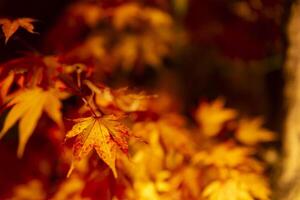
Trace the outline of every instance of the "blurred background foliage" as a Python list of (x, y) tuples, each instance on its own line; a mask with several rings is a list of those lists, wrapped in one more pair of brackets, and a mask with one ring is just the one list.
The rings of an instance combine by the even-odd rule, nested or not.
[[(197, 104), (200, 98), (213, 99), (219, 96), (224, 96), (230, 106), (237, 108), (248, 115), (262, 115), (266, 117), (266, 121), (269, 127), (279, 131), (282, 118), (282, 88), (283, 84), (282, 69), (286, 46), (284, 29), (291, 2), (282, 0), (212, 0), (208, 1), (200, 0), (145, 0), (144, 2), (170, 11), (175, 17), (177, 24), (186, 30), (188, 41), (177, 53), (181, 55), (165, 61), (168, 67), (162, 71), (173, 77), (164, 81), (165, 87), (174, 88), (173, 83), (180, 87), (180, 91), (175, 91), (184, 103), (184, 112), (187, 112)], [(18, 17), (26, 16), (38, 19), (37, 31), (42, 35), (49, 33), (54, 24), (59, 18), (66, 7), (73, 1), (65, 0), (40, 1), (35, 0), (1, 0), (0, 5), (1, 16)], [(14, 40), (7, 46), (0, 45), (1, 62), (21, 54), (23, 49), (34, 48), (43, 51), (48, 51), (47, 47), (41, 37), (31, 36), (22, 37), (22, 30), (19, 37), (27, 41), (21, 41)], [(149, 69), (144, 75), (147, 79), (139, 75), (136, 82), (143, 84), (155, 81), (159, 72)], [(121, 0), (108, 1), (102, 1), (108, 4), (119, 4), (127, 1)]]
[[(244, 116), (264, 116), (267, 127), (280, 133), (282, 128), (284, 112), (283, 99), (283, 66), (287, 44), (286, 42), (285, 29), (292, 1), (286, 0), (143, 0), (145, 4), (154, 6), (167, 11), (173, 15), (178, 30), (184, 30), (184, 42), (178, 47), (174, 46), (175, 53), (171, 57), (163, 60), (163, 67), (156, 69), (149, 67), (142, 71), (129, 72), (130, 85), (134, 87), (155, 88), (171, 91), (181, 105), (181, 112), (192, 118), (193, 112), (200, 101), (206, 100), (210, 101), (219, 97), (224, 97), (229, 107), (237, 108)], [(72, 42), (81, 37), (77, 32), (54, 32), (62, 30), (57, 26), (64, 26), (64, 22), (56, 23), (64, 18), (64, 13), (68, 6), (75, 1), (69, 0), (53, 0), (49, 1), (31, 0), (0, 0), (0, 12), (2, 17), (29, 17), (37, 19), (36, 30), (41, 35), (47, 35), (47, 37), (41, 37), (27, 34), (23, 31), (19, 31), (18, 36), (13, 38), (8, 45), (0, 45), (0, 58), (1, 62), (20, 56), (26, 51), (31, 50), (47, 54), (58, 53), (53, 51), (59, 44), (68, 49), (68, 41)], [(102, 0), (103, 4), (109, 6), (117, 5), (129, 1), (123, 0)], [(122, 73), (129, 73), (125, 71), (116, 75), (112, 80), (119, 80), (110, 84), (115, 85), (122, 84)], [(47, 149), (47, 146), (42, 146), (35, 144), (34, 150)], [(21, 163), (26, 161), (15, 161), (12, 155), (5, 155), (12, 158), (9, 162)], [(1, 142), (0, 148), (7, 149), (7, 143), (4, 148)], [(183, 38), (174, 38), (179, 40)]]

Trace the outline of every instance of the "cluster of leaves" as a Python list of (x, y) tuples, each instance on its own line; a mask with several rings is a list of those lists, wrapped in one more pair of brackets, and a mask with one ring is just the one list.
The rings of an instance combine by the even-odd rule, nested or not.
[[(56, 37), (58, 34), (54, 31), (51, 36), (55, 38), (56, 42), (52, 45), (56, 49), (68, 50), (63, 57), (71, 62), (78, 61), (102, 66), (102, 70), (109, 73), (117, 68), (121, 68), (126, 71), (130, 71), (134, 68), (139, 69), (146, 66), (157, 67), (161, 66), (164, 58), (170, 55), (176, 44), (184, 39), (184, 34), (177, 29), (171, 15), (157, 8), (153, 7), (145, 6), (136, 2), (131, 2), (112, 7), (108, 7), (104, 6), (99, 3), (78, 3), (70, 7), (66, 14), (58, 25), (57, 30), (67, 26), (70, 31), (75, 31), (85, 33), (85, 30), (89, 30), (88, 36), (84, 38), (75, 38), (81, 42), (65, 46), (60, 44)], [(79, 21), (83, 26), (83, 28), (78, 27)], [(61, 36), (62, 40), (68, 39)]]
[[(135, 3), (127, 3), (110, 7), (97, 3), (84, 3), (73, 4), (68, 10), (64, 20), (66, 27), (72, 30), (78, 22), (90, 31), (85, 37), (69, 47), (57, 48), (58, 55), (40, 55), (32, 54), (6, 62), (0, 68), (0, 87), (2, 115), (5, 118), (0, 137), (5, 136), (18, 123), (19, 143), (17, 154), (20, 159), (26, 151), (26, 145), (34, 135), (42, 134), (52, 146), (57, 155), (55, 161), (41, 156), (38, 160), (40, 176), (32, 177), (12, 189), (2, 198), (15, 199), (126, 199), (155, 200), (165, 199), (252, 200), (256, 199), (265, 200), (270, 198), (271, 193), (265, 173), (266, 163), (257, 159), (259, 143), (275, 140), (275, 134), (263, 128), (261, 119), (245, 120), (239, 118), (237, 110), (224, 108), (224, 100), (218, 99), (211, 103), (201, 103), (195, 114), (195, 124), (191, 123), (170, 105), (177, 103), (171, 95), (149, 95), (126, 88), (116, 89), (108, 86), (103, 76), (106, 72), (117, 73), (119, 69), (133, 70), (148, 65), (155, 67), (163, 65), (163, 59), (171, 54), (171, 49), (175, 42), (176, 28), (171, 15), (157, 8)], [(4, 19), (0, 21), (7, 42), (20, 27), (34, 34), (32, 24), (35, 20), (27, 18), (12, 20)], [(6, 116), (2, 110), (9, 110)]]

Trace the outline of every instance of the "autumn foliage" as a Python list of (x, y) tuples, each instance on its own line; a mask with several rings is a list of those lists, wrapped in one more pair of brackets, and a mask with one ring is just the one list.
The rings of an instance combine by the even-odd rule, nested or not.
[[(182, 26), (175, 20), (176, 14), (156, 6), (133, 2), (109, 5), (98, 3), (100, 2), (78, 2), (70, 5), (54, 28), (46, 36), (35, 34), (34, 37), (46, 37), (48, 53), (27, 52), (24, 56), (1, 63), (0, 78), (1, 117), (3, 121), (0, 134), (1, 142), (9, 144), (13, 141), (18, 141), (18, 146), (14, 150), (18, 158), (29, 160), (20, 167), (18, 182), (9, 183), (7, 191), (0, 195), (1, 199), (22, 199), (31, 200), (97, 199), (168, 200), (172, 199), (235, 200), (267, 200), (271, 198), (271, 191), (267, 171), (270, 167), (261, 154), (262, 143), (276, 141), (276, 134), (263, 127), (263, 119), (245, 117), (236, 110), (227, 107), (223, 98), (218, 98), (212, 101), (199, 100), (199, 105), (189, 112), (193, 113), (193, 120), (180, 112), (180, 103), (172, 93), (160, 86), (147, 87), (143, 85), (133, 84), (132, 79), (145, 73), (149, 69), (160, 73), (165, 66), (165, 59), (173, 60), (177, 49), (189, 42), (188, 36)], [(39, 26), (39, 20), (28, 18), (8, 19), (4, 18), (0, 20), (4, 39), (2, 43), (8, 45), (21, 28), (31, 33), (36, 33), (34, 27)], [(36, 142), (42, 144), (40, 149), (35, 148)], [(35, 171), (28, 171), (29, 167)]]

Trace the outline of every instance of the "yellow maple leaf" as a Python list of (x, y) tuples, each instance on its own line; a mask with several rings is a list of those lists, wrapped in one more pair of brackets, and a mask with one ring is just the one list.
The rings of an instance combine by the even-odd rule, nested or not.
[[(148, 121), (136, 123), (133, 127), (134, 134), (143, 138), (149, 142), (152, 136), (151, 134), (156, 133), (158, 134), (161, 141), (169, 150), (174, 150), (186, 153), (188, 154), (193, 152), (193, 142), (190, 140), (188, 132), (185, 128), (185, 123), (184, 119), (180, 116), (175, 114), (166, 114), (156, 121)], [(178, 138), (175, 141), (174, 138)]]
[[(156, 8), (146, 7), (136, 3), (128, 3), (117, 8), (114, 13), (112, 22), (116, 31), (123, 31), (127, 28), (132, 29), (132, 33), (125, 32), (120, 39), (120, 41), (114, 46), (112, 54), (115, 60), (117, 60), (125, 69), (130, 70), (138, 60), (150, 65), (156, 67), (162, 64), (162, 58), (169, 55), (171, 52), (172, 47), (175, 41), (175, 34), (173, 21), (170, 15)], [(145, 30), (142, 32), (139, 30)]]
[(61, 106), (61, 102), (53, 90), (48, 90), (46, 91), (38, 87), (31, 89), (25, 89), (16, 94), (9, 103), (9, 106), (13, 106), (5, 119), (3, 128), (0, 133), (0, 137), (1, 139), (13, 125), (20, 119), (19, 128), (19, 144), (17, 153), (18, 157), (22, 157), (27, 142), (29, 138), (32, 134), (43, 111), (45, 111), (49, 117), (61, 127), (63, 126), (62, 122), (62, 118), (60, 110)]
[(249, 192), (255, 199), (266, 200), (270, 199), (271, 191), (270, 187), (268, 183), (268, 179), (265, 177), (259, 174), (251, 173), (243, 173), (239, 175), (239, 176), (242, 182), (246, 185)]
[(241, 142), (248, 145), (254, 145), (259, 143), (260, 142), (267, 142), (275, 140), (275, 133), (264, 128), (262, 128), (263, 121), (262, 118), (254, 118), (256, 119), (248, 120), (250, 119), (245, 120), (241, 120), (239, 124), (239, 127), (236, 133), (236, 138)]
[(110, 107), (116, 109), (120, 110), (122, 112), (127, 112), (127, 113), (140, 111), (144, 111), (148, 108), (150, 101), (150, 99), (154, 98), (154, 96), (146, 96), (143, 92), (137, 93), (130, 93), (128, 89), (126, 88), (122, 88), (117, 90), (113, 90), (107, 87), (103, 87), (101, 88), (88, 81), (86, 81), (87, 86), (95, 93), (96, 103), (96, 104), (102, 108)]
[(74, 159), (68, 174), (69, 177), (74, 167), (75, 162), (80, 160), (85, 157), (94, 149), (100, 158), (110, 167), (113, 172), (114, 176), (117, 177), (117, 174), (115, 166), (115, 162), (117, 154), (117, 149), (121, 150), (126, 154), (128, 150), (128, 145), (127, 141), (129, 134), (127, 127), (120, 123), (117, 118), (111, 115), (107, 115), (102, 117), (91, 117), (76, 119), (75, 122), (77, 122), (67, 134), (66, 138), (76, 137), (73, 147), (73, 151)]
[(147, 144), (141, 143), (138, 144), (132, 148), (134, 154), (131, 160), (124, 159), (123, 162), (124, 166), (123, 170), (127, 172), (128, 175), (131, 179), (133, 184), (133, 188), (126, 188), (126, 199), (154, 200), (165, 199), (173, 199), (171, 195), (174, 195), (178, 188), (182, 180), (178, 177), (173, 175), (172, 172), (165, 168), (165, 161), (166, 157), (162, 144), (161, 146), (159, 135), (157, 131), (149, 132), (149, 140)]
[(198, 163), (196, 162), (201, 162), (206, 165), (213, 165), (219, 167), (235, 167), (239, 165), (247, 163), (247, 159), (254, 154), (254, 151), (248, 148), (242, 147), (232, 146), (231, 144), (223, 143), (225, 144), (220, 144), (213, 147), (210, 151), (206, 152), (200, 152), (194, 155), (193, 160), (193, 162)]
[(204, 189), (202, 194), (206, 199), (211, 200), (256, 200), (254, 199), (261, 200), (266, 200), (270, 199), (271, 190), (265, 177), (261, 174), (249, 172), (244, 172), (230, 169), (226, 169), (227, 173), (227, 177), (223, 178), (217, 179), (209, 183)]
[(211, 200), (254, 200), (247, 191), (244, 190), (242, 185), (241, 185), (233, 179), (228, 179), (230, 180), (222, 181), (214, 181), (207, 186), (203, 192), (203, 195), (206, 199)]
[[(163, 142), (164, 138), (162, 136), (164, 131), (170, 132), (164, 136), (170, 137), (169, 141), (175, 138), (179, 141), (183, 138), (177, 136), (181, 129), (176, 130), (176, 127), (164, 129), (160, 130), (160, 121), (155, 126), (155, 122), (145, 122), (143, 123), (138, 123), (133, 130), (139, 136), (143, 136), (147, 143), (134, 142), (131, 149), (132, 156), (130, 162), (126, 159), (122, 160), (123, 169), (130, 179), (132, 183), (132, 188), (126, 188), (126, 199), (152, 200), (183, 199), (194, 199), (186, 197), (199, 197), (200, 193), (200, 188), (198, 182), (198, 178), (199, 169), (188, 166), (184, 159), (188, 158), (178, 150), (185, 147), (181, 145), (177, 145), (170, 147)], [(161, 125), (164, 126), (172, 126), (171, 121), (169, 125)], [(174, 124), (180, 124), (178, 121)], [(177, 134), (173, 132), (177, 130)]]
[(5, 43), (7, 43), (10, 37), (21, 27), (31, 33), (36, 33), (32, 30), (34, 30), (34, 26), (32, 24), (35, 20), (31, 18), (19, 18), (14, 20), (4, 19), (0, 19), (0, 25), (2, 25), (2, 30), (5, 36)]
[(203, 133), (208, 136), (214, 136), (220, 132), (225, 122), (233, 119), (237, 116), (237, 112), (236, 111), (232, 109), (224, 108), (225, 103), (223, 99), (217, 99), (210, 104), (206, 103), (201, 103), (196, 112), (196, 119), (201, 126)]
[(150, 101), (148, 101), (154, 97), (155, 96), (146, 96), (143, 92), (137, 93), (129, 93), (128, 89), (126, 88), (121, 88), (123, 89), (116, 90), (114, 96), (115, 94), (115, 102), (118, 107), (125, 112), (145, 111), (148, 107)]

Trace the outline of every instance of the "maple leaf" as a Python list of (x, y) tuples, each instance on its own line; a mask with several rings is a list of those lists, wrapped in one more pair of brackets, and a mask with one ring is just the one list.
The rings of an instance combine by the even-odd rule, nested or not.
[[(155, 200), (164, 199), (172, 199), (168, 193), (170, 191), (173, 195), (176, 190), (178, 185), (179, 184), (172, 182), (172, 172), (165, 168), (165, 162), (166, 156), (163, 147), (160, 142), (159, 133), (158, 131), (147, 131), (148, 133), (149, 140), (147, 144), (143, 143), (138, 143), (132, 150), (133, 155), (131, 160), (125, 159), (123, 161), (124, 166), (123, 170), (127, 172), (128, 176), (132, 179), (133, 187), (126, 190), (127, 199)], [(163, 198), (163, 196), (167, 197), (169, 198)], [(178, 177), (173, 177), (176, 179)]]
[(128, 145), (127, 141), (129, 134), (127, 127), (120, 123), (116, 117), (112, 115), (106, 115), (106, 116), (94, 118), (96, 117), (79, 118), (74, 121), (77, 122), (67, 134), (66, 138), (76, 137), (73, 147), (73, 154), (75, 159), (72, 164), (68, 174), (69, 177), (74, 167), (74, 162), (79, 161), (84, 157), (85, 157), (94, 149), (100, 158), (110, 167), (113, 172), (114, 176), (117, 177), (117, 174), (115, 166), (115, 162), (117, 154), (117, 150), (120, 149), (126, 154), (128, 150)]
[(260, 142), (267, 142), (272, 141), (276, 138), (274, 133), (264, 128), (262, 128), (263, 121), (262, 118), (254, 118), (256, 119), (249, 120), (249, 119), (240, 121), (238, 131), (237, 129), (236, 135), (237, 139), (241, 142), (248, 145), (254, 145), (259, 143)]
[(27, 142), (29, 138), (32, 134), (43, 111), (45, 111), (49, 117), (61, 127), (63, 126), (61, 112), (60, 114), (61, 103), (59, 99), (53, 90), (46, 91), (40, 88), (36, 87), (31, 89), (25, 89), (16, 94), (8, 104), (8, 106), (13, 106), (9, 112), (4, 122), (4, 125), (0, 133), (0, 137), (1, 139), (13, 125), (20, 119), (19, 128), (19, 136), (18, 157), (22, 157)]
[(271, 194), (271, 190), (268, 183), (268, 179), (260, 174), (250, 173), (241, 173), (237, 176), (239, 176), (241, 182), (242, 182), (246, 185), (249, 192), (255, 199), (260, 199), (265, 200), (269, 199), (269, 198)]
[(219, 167), (235, 167), (242, 164), (246, 163), (250, 156), (254, 154), (254, 151), (248, 148), (242, 147), (233, 146), (230, 144), (224, 143), (226, 144), (220, 144), (214, 147), (211, 151), (207, 152), (200, 152), (194, 155), (194, 162), (201, 162), (201, 161), (206, 165), (213, 165)]
[[(173, 114), (166, 114), (156, 121), (147, 121), (143, 122), (135, 123), (132, 129), (135, 136), (140, 136), (149, 142), (151, 138), (151, 133), (156, 132), (158, 133), (162, 143), (170, 150), (172, 149), (176, 149), (176, 151), (183, 152), (188, 154), (193, 152), (193, 143), (188, 136), (188, 132), (185, 128), (185, 121), (181, 116)], [(175, 141), (174, 138), (178, 138)]]
[(13, 73), (9, 73), (7, 77), (4, 80), (0, 81), (0, 96), (3, 101), (4, 99), (8, 93), (11, 86), (14, 80), (15, 74)]
[(112, 108), (116, 109), (122, 112), (131, 113), (129, 112), (145, 111), (149, 107), (150, 99), (152, 99), (155, 97), (154, 95), (150, 96), (146, 96), (143, 92), (137, 93), (130, 93), (128, 89), (126, 88), (122, 88), (117, 90), (113, 90), (107, 87), (100, 88), (96, 86), (92, 83), (88, 81), (86, 81), (87, 86), (96, 94), (96, 101), (97, 105), (103, 108), (109, 107)]
[(196, 119), (201, 126), (203, 133), (208, 136), (214, 136), (220, 132), (225, 122), (233, 119), (237, 116), (237, 112), (236, 111), (232, 109), (224, 108), (225, 103), (223, 99), (216, 99), (215, 101), (209, 104), (205, 103), (200, 104), (200, 105), (196, 112)]
[(208, 185), (205, 189), (203, 193), (203, 196), (210, 200), (254, 200), (247, 191), (245, 191), (239, 183), (234, 180), (229, 179), (223, 182), (219, 181), (214, 181)]
[[(177, 42), (175, 35), (177, 32), (174, 28), (174, 23), (170, 15), (158, 9), (144, 6), (134, 3), (129, 3), (117, 7), (113, 12), (108, 11), (107, 13), (111, 18), (112, 28), (112, 33), (109, 32), (108, 34), (106, 30), (101, 31), (96, 35), (89, 36), (84, 43), (77, 48), (75, 48), (69, 56), (83, 60), (89, 59), (106, 66), (105, 71), (110, 71), (115, 67), (120, 66), (127, 70), (131, 70), (138, 63), (144, 63), (156, 67), (162, 64), (163, 59), (171, 54), (172, 47), (175, 42)], [(100, 8), (98, 5), (80, 5), (74, 8), (75, 15), (80, 15), (86, 23), (93, 27), (97, 24), (105, 20), (105, 9)]]
[[(194, 170), (188, 166), (185, 166), (185, 154), (182, 154), (180, 148), (189, 148), (186, 146), (179, 144), (185, 142), (186, 137), (182, 137), (185, 133), (183, 128), (179, 126), (181, 120), (174, 116), (177, 119), (169, 119), (173, 117), (168, 116), (167, 119), (163, 119), (156, 122), (144, 122), (135, 124), (133, 129), (134, 135), (141, 136), (148, 143), (139, 143), (134, 140), (130, 141), (134, 144), (131, 149), (132, 156), (130, 161), (127, 159), (122, 160), (124, 165), (123, 169), (131, 179), (133, 187), (126, 189), (126, 199), (156, 200), (169, 199), (193, 199), (191, 198), (184, 198), (182, 191), (184, 190), (191, 195), (199, 196), (200, 191), (198, 192), (199, 188), (197, 175), (198, 169)], [(165, 143), (165, 137), (169, 139), (171, 144), (172, 137), (174, 145), (167, 145), (169, 142)], [(173, 139), (177, 138), (175, 142)]]
[(35, 20), (36, 19), (28, 18), (19, 18), (14, 20), (4, 19), (0, 19), (0, 25), (2, 25), (2, 30), (5, 36), (5, 43), (7, 43), (10, 37), (21, 27), (31, 33), (35, 33), (34, 31), (34, 27), (32, 24)]
[(254, 199), (263, 200), (268, 200), (270, 196), (271, 192), (268, 184), (265, 177), (261, 174), (251, 173), (240, 172), (236, 170), (227, 170), (228, 177), (224, 179), (218, 179), (211, 182), (205, 187), (202, 194), (206, 199), (211, 200), (256, 200)]
[(143, 111), (147, 110), (149, 102), (149, 100), (154, 98), (154, 96), (146, 96), (143, 92), (137, 93), (129, 93), (128, 89), (127, 88), (123, 88), (116, 91), (115, 92), (115, 102), (116, 104), (122, 111), (127, 112)]

